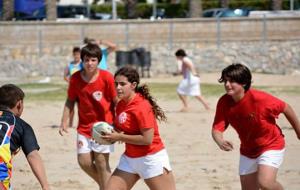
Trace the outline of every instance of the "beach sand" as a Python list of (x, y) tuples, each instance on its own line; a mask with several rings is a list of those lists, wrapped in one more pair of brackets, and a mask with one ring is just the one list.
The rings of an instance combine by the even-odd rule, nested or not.
[[(207, 112), (201, 104), (194, 99), (190, 99), (191, 111), (187, 113), (181, 113), (177, 111), (181, 108), (181, 102), (179, 100), (157, 100), (166, 112), (169, 122), (160, 124), (160, 132), (169, 154), (178, 190), (239, 190), (240, 186), (238, 172), (239, 150), (239, 140), (237, 135), (231, 127), (225, 133), (224, 137), (234, 143), (234, 150), (230, 152), (221, 151), (214, 142), (211, 137), (211, 127), (213, 120), (215, 108), (218, 97), (206, 97), (212, 109)], [(97, 189), (97, 185), (80, 169), (76, 159), (76, 145), (75, 141), (76, 133), (76, 128), (71, 128), (68, 134), (62, 137), (58, 133), (58, 126), (60, 122), (64, 102), (26, 102), (25, 98), (25, 109), (22, 118), (33, 126), (41, 148), (40, 153), (44, 162), (49, 182), (52, 190), (93, 190)], [(278, 173), (278, 179), (287, 190), (298, 190), (300, 187), (300, 159), (299, 155), (300, 149), (300, 143), (291, 127), (282, 114), (278, 122), (285, 136), (286, 142), (286, 152), (284, 161)], [(15, 190), (30, 190), (41, 189), (37, 180), (31, 170), (22, 152), (20, 152), (13, 160), (14, 167), (12, 184)], [(254, 74), (253, 80), (255, 85), (288, 85), (300, 87), (300, 76), (285, 76)], [(299, 117), (300, 115), (300, 95), (279, 95), (278, 97), (284, 100), (292, 106)], [(110, 162), (112, 170), (116, 167), (120, 155), (124, 150), (124, 144), (116, 144), (115, 148), (115, 152), (111, 155)], [(218, 74), (204, 74), (200, 76), (203, 83), (217, 83)], [(161, 81), (178, 82), (181, 77), (163, 77), (165, 78), (145, 79), (146, 82), (153, 81)], [(132, 188), (135, 190), (142, 190), (147, 189), (146, 185), (141, 180)]]

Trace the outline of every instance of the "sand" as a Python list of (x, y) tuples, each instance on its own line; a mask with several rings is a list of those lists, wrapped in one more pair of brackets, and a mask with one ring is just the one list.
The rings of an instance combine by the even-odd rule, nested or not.
[[(206, 97), (213, 110), (206, 111), (200, 103), (193, 99), (190, 99), (191, 111), (187, 113), (181, 113), (177, 111), (181, 108), (181, 102), (178, 100), (158, 100), (158, 102), (165, 110), (169, 121), (160, 125), (160, 132), (169, 154), (178, 190), (209, 190), (213, 189), (228, 190), (236, 190), (240, 189), (238, 171), (239, 149), (239, 140), (235, 132), (230, 127), (225, 134), (225, 138), (234, 142), (234, 150), (230, 152), (221, 151), (214, 142), (211, 137), (210, 131), (214, 115), (215, 107), (218, 97)], [(33, 126), (41, 148), (40, 153), (44, 162), (49, 182), (52, 190), (93, 190), (97, 189), (97, 185), (79, 168), (76, 158), (76, 146), (75, 142), (76, 132), (75, 128), (71, 128), (68, 134), (62, 137), (58, 133), (58, 127), (59, 126), (64, 102), (25, 102), (25, 109), (22, 118)], [(278, 179), (287, 190), (298, 190), (300, 187), (300, 159), (299, 155), (300, 149), (300, 144), (292, 128), (282, 114), (278, 120), (278, 122), (281, 127), (286, 138), (286, 153), (284, 162), (279, 170)], [(20, 152), (14, 159), (13, 182), (14, 190), (31, 190), (40, 189), (38, 181), (34, 176), (22, 152)], [(255, 74), (253, 80), (255, 85), (273, 85), (296, 86), (300, 88), (300, 76), (283, 76)], [(298, 116), (300, 116), (300, 95), (280, 95), (278, 96), (293, 106)], [(120, 155), (124, 149), (123, 144), (115, 146), (115, 151), (111, 156), (110, 161), (112, 170), (116, 167)], [(217, 83), (218, 74), (201, 74), (201, 80), (205, 83)], [(159, 81), (178, 82), (180, 77), (162, 77), (158, 78), (145, 79), (144, 81)], [(143, 190), (147, 188), (143, 181), (139, 181), (133, 189), (136, 190)]]

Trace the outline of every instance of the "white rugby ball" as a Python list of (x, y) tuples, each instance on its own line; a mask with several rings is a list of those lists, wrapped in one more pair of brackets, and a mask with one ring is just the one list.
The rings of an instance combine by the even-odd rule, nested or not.
[(107, 145), (112, 144), (112, 142), (110, 142), (106, 140), (105, 140), (101, 137), (106, 134), (112, 133), (113, 129), (113, 126), (110, 125), (106, 122), (97, 122), (93, 125), (92, 132), (92, 136), (95, 141), (100, 144)]

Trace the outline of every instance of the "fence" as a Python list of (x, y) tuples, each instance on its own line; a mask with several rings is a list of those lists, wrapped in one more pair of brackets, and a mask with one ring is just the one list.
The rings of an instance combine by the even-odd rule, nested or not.
[[(70, 59), (72, 46), (81, 45), (84, 37), (88, 37), (98, 39), (108, 39), (116, 43), (121, 51), (127, 51), (138, 47), (142, 47), (151, 52), (152, 64), (155, 72), (172, 72), (176, 67), (174, 66), (173, 53), (178, 48), (185, 48), (195, 59), (212, 64), (205, 69), (212, 71), (220, 62), (236, 60), (241, 55), (253, 55), (253, 57), (242, 57), (242, 61), (254, 60), (255, 56), (257, 57), (257, 67), (261, 67), (261, 59), (265, 65), (263, 69), (273, 68), (274, 59), (278, 64), (285, 63), (281, 73), (285, 72), (284, 69), (288, 68), (285, 62), (291, 62), (293, 69), (300, 67), (297, 53), (299, 48), (300, 36), (300, 17), (282, 17), (270, 18), (266, 17), (256, 18), (247, 18), (193, 19), (170, 19), (153, 21), (142, 20), (103, 21), (63, 22), (0, 22), (0, 63), (2, 63), (2, 69), (4, 63), (15, 63), (7, 65), (7, 70), (19, 68), (19, 74), (24, 74), (27, 67), (32, 68), (28, 73), (36, 72), (40, 75), (43, 70), (39, 65), (46, 64), (51, 66), (51, 73), (47, 67), (41, 75), (55, 74), (61, 71), (64, 66)], [(294, 43), (291, 45), (286, 43), (277, 47), (280, 49), (288, 47), (284, 52), (277, 51), (270, 61), (268, 49), (261, 49), (262, 53), (255, 50), (263, 44), (287, 41)], [(222, 50), (232, 48), (227, 43), (235, 43), (234, 55)], [(245, 43), (257, 43), (251, 47), (252, 51), (248, 51), (250, 48), (244, 46)], [(0, 75), (6, 76), (8, 73), (1, 69)], [(296, 50), (289, 50), (292, 46), (296, 47)], [(235, 53), (240, 50), (244, 51), (241, 53)], [(224, 52), (215, 52), (219, 49)], [(217, 69), (224, 66), (220, 64)], [(283, 56), (286, 54), (291, 56)], [(284, 57), (282, 61), (280, 57)], [(115, 65), (114, 61), (111, 65)]]
[(268, 41), (289, 40), (300, 40), (300, 17), (271, 18), (263, 17), (262, 18), (212, 19), (185, 19), (150, 21), (141, 20), (133, 21), (128, 20), (124, 21), (111, 21), (71, 22), (4, 22), (0, 23), (0, 45), (12, 44), (16, 46), (24, 44), (31, 45), (35, 45), (39, 55), (43, 55), (43, 47), (50, 45), (66, 44), (71, 45), (80, 44), (85, 36), (87, 36), (98, 39), (109, 39), (127, 49), (133, 48), (137, 45), (150, 46), (154, 43), (166, 44), (171, 50), (175, 43), (201, 42), (206, 43), (215, 43), (219, 48), (223, 42), (236, 41), (259, 41), (264, 42)]

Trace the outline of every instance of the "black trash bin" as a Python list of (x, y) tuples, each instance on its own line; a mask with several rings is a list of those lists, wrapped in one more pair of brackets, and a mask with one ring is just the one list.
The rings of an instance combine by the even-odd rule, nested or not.
[(116, 66), (119, 68), (124, 67), (122, 66), (130, 65), (134, 67), (139, 71), (139, 68), (141, 68), (141, 76), (144, 77), (145, 77), (145, 72), (147, 72), (147, 77), (150, 77), (151, 57), (151, 53), (143, 48), (141, 47), (142, 48), (137, 48), (133, 49), (130, 51), (117, 51), (116, 54)]
[(141, 69), (141, 73), (142, 77), (145, 77), (145, 71), (147, 71), (147, 77), (150, 77), (150, 72), (151, 60), (151, 56), (150, 52), (146, 51), (145, 48), (141, 47), (140, 48), (136, 48), (131, 51), (131, 62), (138, 70), (139, 66)]
[(151, 60), (151, 53), (148, 51), (146, 51), (142, 53), (140, 57), (141, 59), (141, 63), (142, 77), (146, 76), (145, 75), (144, 73), (146, 70), (147, 74), (147, 77), (150, 78), (150, 74)]
[(124, 66), (127, 65), (132, 64), (130, 63), (131, 61), (131, 53), (127, 51), (117, 51), (116, 54), (116, 66), (119, 68)]

